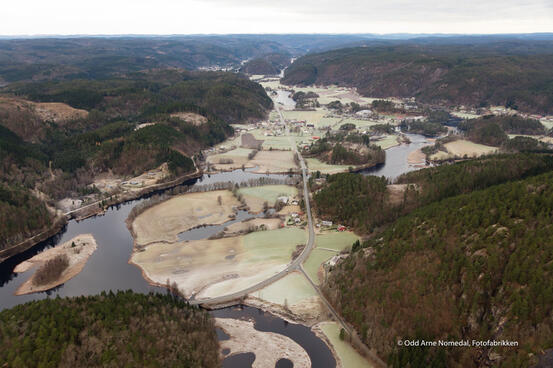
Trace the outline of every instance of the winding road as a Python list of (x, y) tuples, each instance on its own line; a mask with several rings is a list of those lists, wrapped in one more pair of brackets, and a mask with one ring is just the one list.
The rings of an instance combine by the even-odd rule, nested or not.
[(351, 338), (352, 342), (356, 345), (358, 349), (363, 350), (365, 356), (369, 358), (374, 367), (386, 367), (385, 363), (361, 341), (355, 332), (341, 317), (322, 293), (319, 287), (309, 276), (303, 268), (302, 264), (309, 256), (315, 245), (315, 234), (310, 203), (310, 196), (308, 188), (308, 169), (302, 156), (297, 150), (297, 146), (290, 136), (289, 127), (286, 123), (280, 108), (275, 104), (282, 124), (284, 125), (286, 134), (289, 137), (291, 149), (298, 158), (302, 174), (303, 184), (303, 192), (306, 214), (307, 214), (309, 235), (307, 243), (300, 255), (289, 264), (283, 270), (267, 279), (241, 291), (218, 297), (201, 299), (191, 299), (189, 304), (211, 306), (223, 305), (244, 298), (249, 294), (268, 286), (274, 282), (288, 275), (290, 272), (297, 271), (301, 272), (311, 285), (327, 308), (338, 322)]
[[(240, 291), (222, 296), (210, 298), (196, 299), (189, 300), (189, 304), (206, 306), (213, 305), (219, 305), (224, 304), (244, 298), (248, 295), (271, 284), (289, 274), (290, 272), (298, 270), (303, 272), (302, 263), (306, 260), (313, 248), (315, 243), (315, 235), (311, 211), (308, 186), (307, 167), (303, 158), (296, 148), (295, 142), (294, 144), (290, 138), (290, 144), (294, 153), (298, 155), (303, 179), (303, 190), (304, 200), (308, 221), (309, 236), (306, 245), (300, 255), (296, 258), (281, 271), (266, 279), (258, 283)], [(287, 134), (289, 137), (289, 129), (280, 110), (277, 108), (281, 121), (285, 125)]]

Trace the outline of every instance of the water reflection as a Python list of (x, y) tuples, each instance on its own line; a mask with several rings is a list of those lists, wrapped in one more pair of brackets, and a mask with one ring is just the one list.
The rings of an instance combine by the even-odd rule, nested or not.
[(361, 171), (362, 174), (367, 175), (384, 176), (392, 181), (402, 174), (411, 171), (420, 169), (420, 167), (409, 165), (407, 161), (409, 154), (431, 143), (424, 136), (417, 134), (404, 134), (412, 141), (408, 144), (403, 144), (390, 148), (386, 150), (386, 160), (384, 164), (376, 167)]

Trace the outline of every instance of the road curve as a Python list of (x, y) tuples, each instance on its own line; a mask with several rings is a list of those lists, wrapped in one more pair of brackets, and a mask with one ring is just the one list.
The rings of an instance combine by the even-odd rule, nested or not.
[[(258, 283), (247, 288), (234, 293), (212, 298), (191, 299), (188, 303), (195, 305), (214, 305), (225, 304), (243, 298), (252, 293), (267, 286), (276, 281), (282, 278), (294, 270), (301, 270), (301, 264), (306, 260), (314, 246), (315, 240), (315, 234), (313, 224), (309, 197), (307, 171), (307, 167), (303, 158), (297, 150), (295, 143), (291, 142), (292, 151), (298, 155), (303, 179), (303, 191), (305, 207), (307, 213), (309, 234), (308, 240), (303, 250), (298, 257), (289, 264), (281, 271), (270, 277)], [(279, 108), (277, 108), (281, 121), (285, 126), (288, 133), (288, 127), (285, 122), (284, 118)]]

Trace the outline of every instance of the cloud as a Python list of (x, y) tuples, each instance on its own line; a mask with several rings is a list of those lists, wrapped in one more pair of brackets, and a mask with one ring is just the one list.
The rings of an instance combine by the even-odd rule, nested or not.
[(389, 33), (401, 32), (422, 33), (492, 33), (553, 31), (553, 0), (437, 0), (331, 0), (258, 0), (254, 2), (241, 0), (133, 0), (97, 0), (93, 2), (62, 0), (39, 1), (35, 0), (18, 0), (3, 9), (0, 34), (64, 34), (155, 33), (159, 34), (176, 33)]

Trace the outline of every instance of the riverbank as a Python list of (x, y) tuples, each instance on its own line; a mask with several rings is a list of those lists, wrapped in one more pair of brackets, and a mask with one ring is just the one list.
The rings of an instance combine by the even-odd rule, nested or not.
[(280, 334), (269, 332), (264, 332), (256, 330), (253, 322), (227, 318), (216, 318), (216, 326), (222, 329), (230, 338), (220, 341), (221, 349), (227, 349), (230, 351), (227, 357), (242, 353), (253, 353), (256, 357), (251, 368), (274, 368), (279, 360), (286, 359), (293, 363), (293, 367), (298, 368), (311, 368), (311, 361), (305, 350), (298, 344), (291, 339)]
[(101, 214), (105, 212), (105, 210), (111, 206), (138, 199), (153, 192), (165, 190), (180, 185), (189, 180), (200, 178), (203, 174), (202, 170), (197, 169), (194, 173), (187, 174), (166, 182), (154, 184), (134, 191), (126, 192), (123, 194), (114, 196), (107, 199), (101, 200), (84, 206), (66, 213), (68, 220), (73, 219), (79, 221), (89, 217)]
[(97, 248), (96, 242), (94, 238), (91, 234), (83, 234), (75, 237), (59, 246), (46, 250), (23, 262), (16, 266), (14, 273), (22, 273), (34, 268), (38, 269), (47, 262), (59, 256), (66, 256), (69, 264), (56, 279), (44, 284), (38, 284), (36, 277), (37, 271), (17, 289), (15, 295), (21, 295), (49, 290), (62, 284), (74, 277), (82, 271), (87, 261)]
[(71, 219), (79, 221), (98, 215), (103, 214), (109, 207), (139, 199), (154, 192), (159, 191), (166, 190), (184, 183), (184, 182), (202, 177), (203, 172), (198, 169), (193, 173), (187, 174), (173, 180), (148, 186), (136, 191), (130, 192), (92, 203), (66, 213), (55, 218), (54, 223), (51, 227), (17, 244), (9, 247), (0, 251), (0, 264), (5, 261), (13, 257), (30, 249), (36, 245), (58, 234)]
[(36, 245), (50, 238), (60, 232), (64, 227), (67, 223), (67, 218), (64, 216), (59, 216), (54, 219), (54, 224), (50, 228), (43, 231), (19, 243), (7, 248), (0, 251), (0, 264), (5, 261), (16, 255), (26, 251)]

